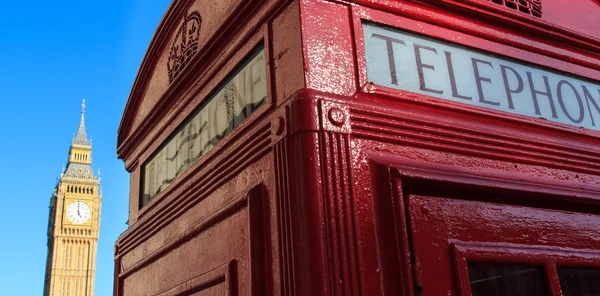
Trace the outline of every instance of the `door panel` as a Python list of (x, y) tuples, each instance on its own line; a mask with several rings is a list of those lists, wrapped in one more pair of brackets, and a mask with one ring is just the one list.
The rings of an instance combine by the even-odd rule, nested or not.
[[(591, 272), (585, 273), (564, 269), (563, 266), (586, 268), (600, 267), (600, 217), (594, 215), (483, 202), (413, 195), (409, 197), (409, 207), (412, 239), (414, 248), (416, 277), (420, 283), (424, 296), (454, 295), (469, 296), (490, 295), (514, 296), (547, 295), (560, 295), (560, 284), (569, 280), (566, 275), (559, 279), (561, 269), (570, 274), (572, 282), (586, 280), (594, 282), (598, 274)], [(575, 290), (572, 295), (580, 295), (585, 292)], [(490, 294), (497, 290), (505, 291), (499, 294)], [(592, 292), (596, 284), (590, 283)]]

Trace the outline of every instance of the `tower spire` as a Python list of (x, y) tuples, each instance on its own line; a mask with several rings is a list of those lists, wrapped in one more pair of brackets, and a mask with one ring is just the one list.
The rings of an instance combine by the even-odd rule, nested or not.
[(81, 116), (79, 128), (74, 140), (73, 139), (73, 144), (88, 146), (89, 146), (89, 144), (86, 132), (85, 125), (85, 119), (84, 117), (86, 104), (85, 106), (85, 99), (83, 99), (81, 112)]

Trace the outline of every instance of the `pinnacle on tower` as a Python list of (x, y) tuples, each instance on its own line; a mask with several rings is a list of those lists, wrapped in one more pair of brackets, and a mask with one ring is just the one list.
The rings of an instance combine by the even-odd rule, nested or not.
[(85, 106), (85, 100), (84, 98), (82, 105), (81, 116), (79, 128), (74, 140), (73, 139), (73, 144), (79, 145), (88, 146), (90, 145), (87, 137), (85, 126), (84, 116), (86, 104)]

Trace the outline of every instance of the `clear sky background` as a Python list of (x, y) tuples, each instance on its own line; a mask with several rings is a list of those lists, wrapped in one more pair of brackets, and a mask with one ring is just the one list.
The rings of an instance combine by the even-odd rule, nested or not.
[(95, 171), (100, 168), (103, 193), (100, 236), (98, 244), (95, 296), (112, 295), (114, 242), (125, 229), (128, 209), (129, 175), (124, 169), (123, 162), (116, 157), (117, 130), (131, 87), (151, 38), (170, 1), (165, 0), (46, 1), (35, 0), (31, 1), (2, 1), (0, 8), (0, 209), (0, 296), (42, 295), (43, 291), (46, 255), (48, 207), (51, 196), (62, 166), (66, 163), (71, 140), (78, 127), (82, 99), (86, 99), (86, 120), (87, 134), (93, 138), (93, 167)]

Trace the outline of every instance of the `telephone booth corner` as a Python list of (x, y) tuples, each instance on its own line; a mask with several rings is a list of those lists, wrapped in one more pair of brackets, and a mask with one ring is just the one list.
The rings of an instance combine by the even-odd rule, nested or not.
[(223, 1), (173, 0), (154, 35), (133, 86), (119, 129), (117, 152), (131, 176), (128, 228), (115, 243), (114, 295), (325, 295), (480, 296), (595, 295), (600, 293), (600, 21), (600, 1), (582, 0), (572, 4), (562, 0), (353, 0), (229, 0)]

